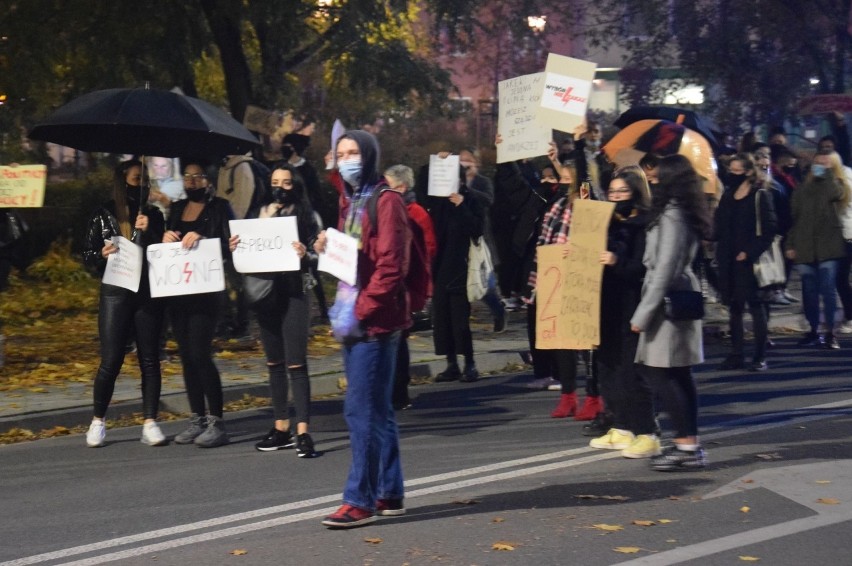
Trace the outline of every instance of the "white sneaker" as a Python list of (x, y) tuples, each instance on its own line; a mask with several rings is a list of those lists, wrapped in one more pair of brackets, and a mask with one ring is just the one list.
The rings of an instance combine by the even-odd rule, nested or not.
[(840, 324), (835, 327), (834, 332), (840, 334), (852, 334), (852, 320), (847, 320)]
[(151, 446), (161, 446), (167, 443), (166, 439), (156, 422), (148, 422), (143, 425), (141, 440), (142, 443)]
[(561, 390), (561, 382), (560, 382), (552, 377), (545, 377), (536, 379), (526, 384), (526, 387), (530, 389), (541, 390), (552, 390), (551, 387), (558, 386), (558, 390)]
[(88, 447), (100, 447), (104, 445), (105, 433), (105, 424), (104, 420), (98, 421), (93, 420), (86, 434), (86, 442)]

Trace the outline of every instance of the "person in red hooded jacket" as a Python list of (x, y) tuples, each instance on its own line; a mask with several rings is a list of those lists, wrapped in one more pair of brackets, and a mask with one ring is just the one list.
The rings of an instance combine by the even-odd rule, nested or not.
[[(411, 325), (410, 303), (405, 281), (409, 268), (411, 230), (402, 194), (388, 187), (379, 174), (379, 144), (371, 133), (353, 129), (340, 137), (335, 148), (336, 166), (344, 182), (344, 191), (338, 229), (358, 241), (356, 286), (350, 286), (340, 281), (335, 302), (329, 313), (335, 335), (342, 341), (347, 385), (344, 414), (350, 433), (352, 461), (343, 494), (343, 505), (321, 522), (332, 528), (350, 528), (373, 522), (376, 515), (395, 516), (405, 514), (403, 503), (404, 492), (397, 426), (391, 402), (397, 351), (401, 333)], [(320, 255), (326, 251), (327, 234), (322, 231), (313, 247)], [(375, 212), (371, 213), (370, 202), (375, 203)]]

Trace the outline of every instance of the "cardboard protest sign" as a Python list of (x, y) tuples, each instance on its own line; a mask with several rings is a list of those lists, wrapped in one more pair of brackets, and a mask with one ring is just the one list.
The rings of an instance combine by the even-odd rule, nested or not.
[(356, 285), (357, 279), (357, 265), (358, 241), (354, 238), (332, 228), (327, 228), (326, 233), (327, 240), (324, 253), (319, 254), (318, 269), (328, 273), (350, 285)]
[(614, 209), (614, 203), (576, 199), (574, 203), (568, 243), (537, 247), (536, 314), (536, 347), (540, 349), (589, 349), (600, 343), (600, 307), (601, 283), (604, 266), (600, 264), (600, 255), (606, 248), (608, 225)]
[(501, 163), (544, 155), (548, 152), (552, 134), (551, 128), (538, 122), (535, 117), (539, 109), (544, 80), (544, 72), (516, 77), (499, 82), (499, 106), (498, 131), (503, 141), (497, 145), (497, 163)]
[(142, 247), (121, 236), (117, 236), (113, 239), (119, 251), (108, 256), (106, 267), (102, 280), (103, 283), (125, 288), (133, 292), (138, 292), (141, 278), (144, 252)]
[(447, 197), (454, 193), (458, 193), (460, 184), (460, 163), (458, 155), (450, 155), (443, 159), (436, 155), (430, 155), (429, 173), (428, 196)]
[(300, 269), (301, 261), (291, 243), (299, 241), (296, 217), (280, 217), (274, 218), (239, 220), (230, 220), (229, 225), (231, 234), (239, 235), (240, 241), (232, 255), (235, 269), (240, 273), (253, 273), (295, 271)]
[(584, 120), (590, 97), (596, 67), (594, 63), (550, 53), (547, 61), (539, 111), (536, 116), (540, 123), (564, 132), (571, 132)]
[(43, 206), (47, 175), (47, 168), (43, 165), (21, 165), (13, 167), (0, 166), (0, 208), (37, 208)]
[(195, 246), (189, 249), (183, 248), (180, 242), (149, 245), (146, 251), (151, 297), (162, 297), (217, 292), (225, 289), (225, 280), (220, 238), (200, 239)]

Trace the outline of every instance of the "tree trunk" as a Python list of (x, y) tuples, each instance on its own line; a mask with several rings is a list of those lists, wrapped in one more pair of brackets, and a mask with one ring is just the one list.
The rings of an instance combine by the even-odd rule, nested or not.
[(252, 99), (251, 73), (242, 46), (241, 30), (242, 14), (241, 0), (202, 0), (201, 4), (207, 20), (215, 42), (219, 50), (225, 79), (225, 84), (232, 116), (239, 121), (243, 120), (247, 106)]

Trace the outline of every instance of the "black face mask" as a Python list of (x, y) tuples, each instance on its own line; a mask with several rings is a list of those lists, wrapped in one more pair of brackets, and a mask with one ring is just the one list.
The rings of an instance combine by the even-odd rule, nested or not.
[(740, 175), (729, 174), (727, 178), (731, 189), (736, 189), (740, 187), (749, 177), (745, 174), (738, 174)]
[(570, 160), (571, 158), (571, 153), (567, 152), (561, 152), (563, 153), (559, 153), (558, 158), (559, 162), (564, 164), (565, 162)]
[(628, 200), (615, 202), (615, 213), (625, 218), (629, 216), (632, 212), (634, 208), (634, 202), (632, 198)]
[(294, 154), (294, 150), (292, 147), (286, 146), (282, 146), (281, 149), (281, 154), (283, 159), (285, 160), (289, 160), (292, 156)]
[(189, 201), (194, 202), (202, 202), (206, 199), (207, 193), (207, 188), (198, 188), (196, 189), (186, 190), (187, 197)]
[(273, 197), (276, 202), (285, 206), (287, 206), (296, 202), (296, 198), (294, 190), (286, 190), (280, 187), (273, 187)]
[(135, 186), (127, 184), (126, 187), (126, 195), (127, 199), (136, 203), (139, 203), (141, 196), (141, 186)]

